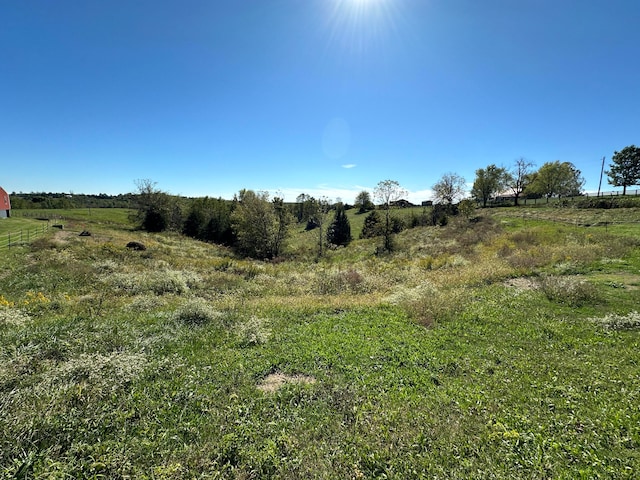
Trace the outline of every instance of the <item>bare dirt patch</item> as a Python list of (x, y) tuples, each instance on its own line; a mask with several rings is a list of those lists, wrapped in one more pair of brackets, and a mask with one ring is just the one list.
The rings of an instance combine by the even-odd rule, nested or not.
[(71, 238), (75, 238), (78, 234), (77, 233), (66, 230), (59, 230), (55, 232), (53, 237), (55, 241), (59, 242), (63, 244), (68, 244)]
[(264, 392), (271, 393), (277, 391), (286, 384), (312, 384), (316, 382), (316, 379), (310, 376), (304, 375), (288, 375), (277, 372), (278, 373), (273, 373), (265, 377), (257, 386), (258, 389)]

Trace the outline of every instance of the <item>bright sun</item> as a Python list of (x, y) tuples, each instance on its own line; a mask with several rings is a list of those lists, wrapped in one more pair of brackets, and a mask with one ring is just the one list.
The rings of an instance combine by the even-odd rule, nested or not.
[(396, 13), (395, 3), (390, 0), (334, 0), (326, 3), (330, 6), (328, 22), (332, 45), (353, 53), (363, 53), (368, 50), (376, 50), (389, 32), (394, 29)]

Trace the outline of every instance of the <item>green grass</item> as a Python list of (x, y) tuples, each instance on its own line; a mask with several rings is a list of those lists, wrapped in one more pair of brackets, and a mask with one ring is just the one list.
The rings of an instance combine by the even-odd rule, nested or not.
[(22, 231), (41, 229), (44, 224), (46, 226), (47, 223), (33, 218), (23, 218), (15, 215), (11, 217), (0, 219), (0, 236), (5, 236), (9, 233), (18, 233)]
[(130, 227), (130, 222), (129, 218), (132, 210), (128, 209), (114, 208), (79, 208), (73, 209), (13, 210), (12, 215), (18, 218), (42, 218), (61, 223), (69, 222), (89, 224), (93, 226), (99, 225), (122, 226)]
[[(3, 287), (0, 298), (0, 476), (8, 478), (449, 478), (637, 478), (640, 473), (640, 369), (638, 365), (640, 284), (639, 226), (631, 221), (606, 229), (577, 226), (562, 215), (523, 219), (520, 211), (496, 209), (474, 222), (456, 218), (448, 226), (410, 229), (397, 236), (398, 251), (392, 255), (374, 256), (378, 239), (360, 240), (315, 259), (316, 232), (295, 231), (284, 263), (265, 263), (235, 258), (228, 249), (193, 241), (174, 234), (148, 235), (106, 217), (71, 221), (69, 226), (1, 257)], [(148, 246), (145, 252), (130, 252), (124, 245), (134, 239)], [(91, 238), (76, 235), (83, 227), (96, 232)], [(352, 232), (358, 219), (351, 210)]]

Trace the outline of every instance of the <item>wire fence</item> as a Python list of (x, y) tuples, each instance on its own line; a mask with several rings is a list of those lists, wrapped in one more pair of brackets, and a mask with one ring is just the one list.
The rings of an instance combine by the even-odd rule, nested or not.
[(586, 192), (582, 195), (590, 197), (606, 197), (629, 196), (636, 196), (640, 195), (640, 189), (627, 189), (625, 194), (623, 194), (623, 191), (619, 191), (595, 192)]
[[(522, 205), (547, 205), (570, 204), (574, 202), (594, 197), (606, 199), (611, 198), (623, 198), (640, 196), (640, 189), (627, 189), (625, 194), (623, 191), (589, 192), (584, 192), (577, 196), (557, 197), (558, 196), (550, 197), (530, 198), (520, 195), (518, 202)], [(512, 195), (497, 196), (488, 202), (490, 205), (514, 203), (515, 199)]]
[(0, 251), (2, 250), (9, 249), (16, 246), (27, 244), (44, 234), (49, 230), (50, 226), (47, 222), (47, 224), (31, 228), (25, 228), (18, 231), (0, 234)]

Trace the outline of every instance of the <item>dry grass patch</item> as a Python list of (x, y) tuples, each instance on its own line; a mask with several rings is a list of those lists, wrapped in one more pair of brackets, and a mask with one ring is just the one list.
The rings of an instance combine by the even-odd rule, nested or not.
[(316, 378), (306, 375), (299, 374), (293, 375), (288, 375), (280, 372), (276, 372), (266, 376), (257, 386), (258, 389), (266, 393), (272, 393), (277, 391), (285, 385), (288, 384), (313, 384), (316, 382)]
[(539, 282), (534, 279), (529, 278), (525, 277), (516, 277), (518, 278), (513, 278), (506, 280), (503, 284), (507, 287), (513, 288), (524, 291), (529, 290), (535, 290), (539, 288)]

